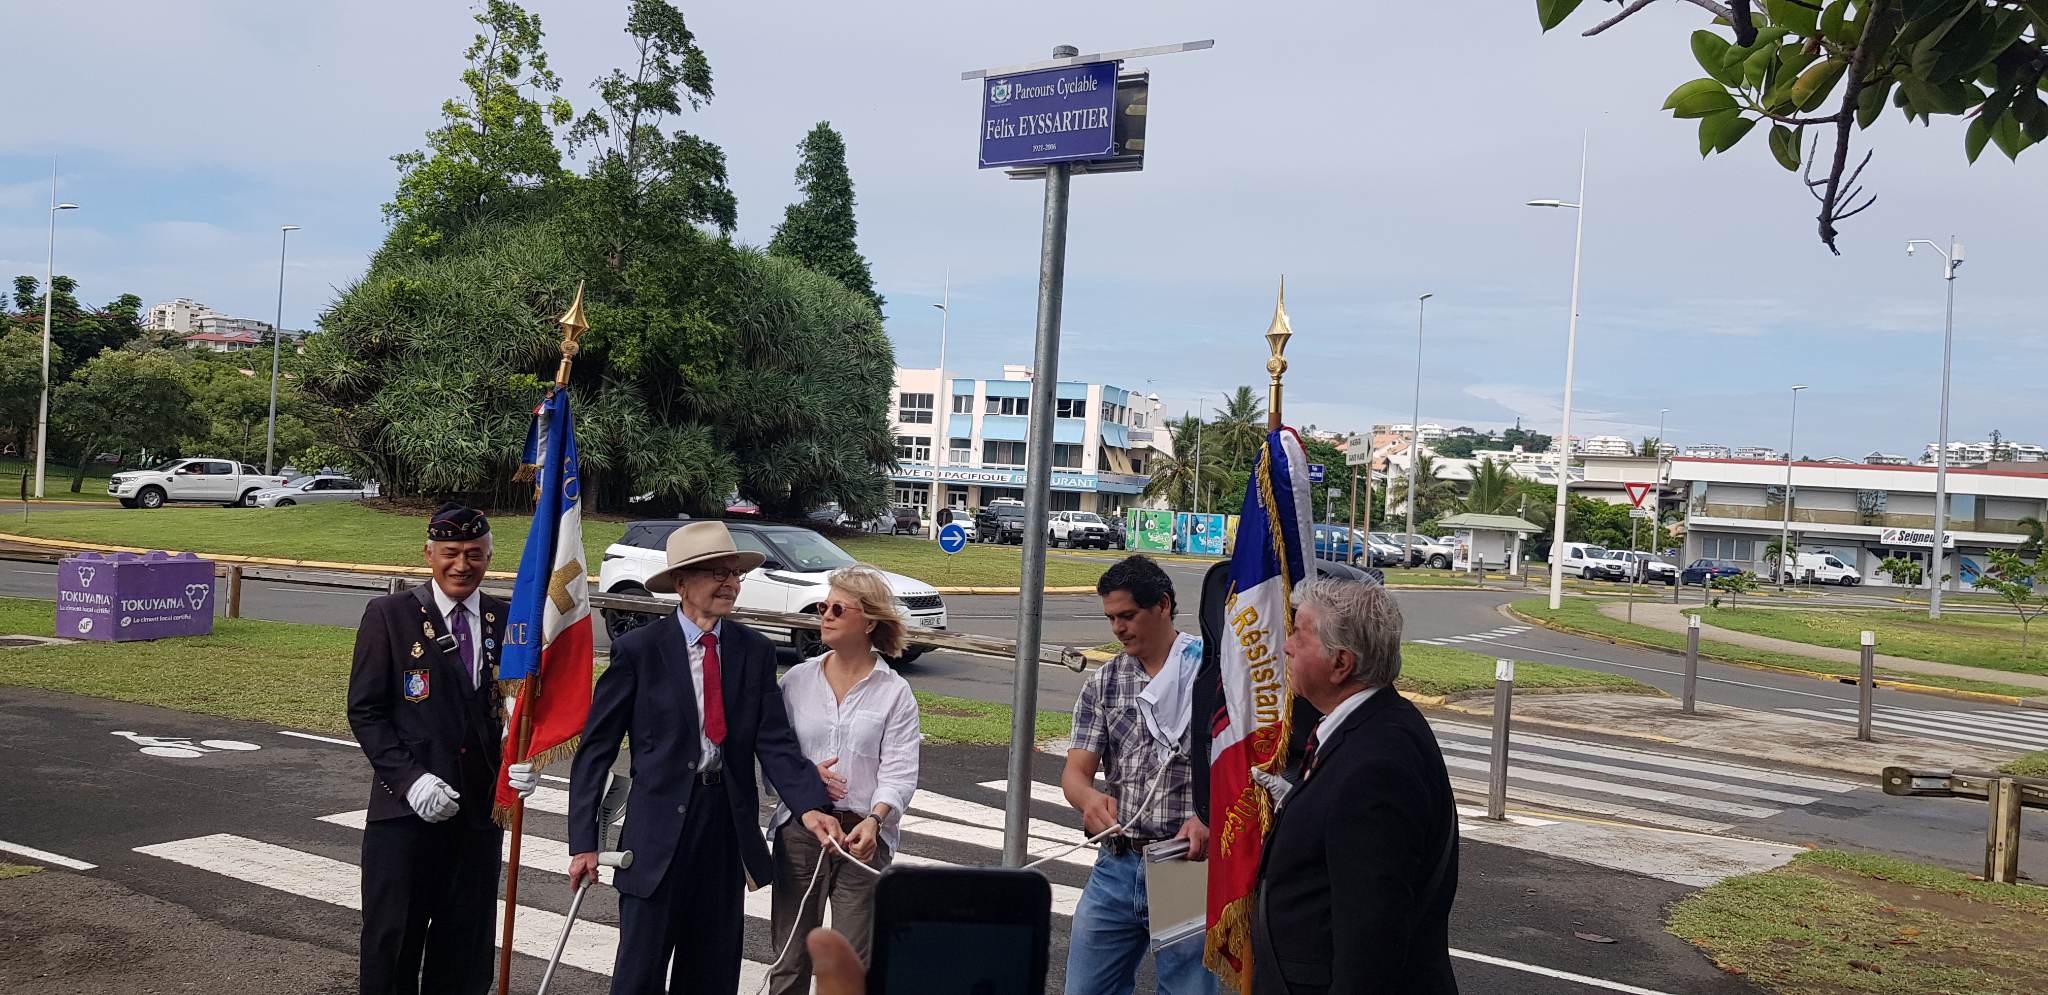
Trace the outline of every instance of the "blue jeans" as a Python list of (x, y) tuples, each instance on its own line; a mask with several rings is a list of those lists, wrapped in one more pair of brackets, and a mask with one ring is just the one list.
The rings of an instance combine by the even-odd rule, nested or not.
[[(1115, 855), (1106, 850), (1100, 852), (1073, 918), (1066, 972), (1066, 995), (1130, 995), (1134, 990), (1137, 969), (1151, 942), (1142, 855)], [(1158, 995), (1216, 995), (1219, 981), (1203, 966), (1203, 937), (1196, 935), (1157, 952), (1155, 962)]]

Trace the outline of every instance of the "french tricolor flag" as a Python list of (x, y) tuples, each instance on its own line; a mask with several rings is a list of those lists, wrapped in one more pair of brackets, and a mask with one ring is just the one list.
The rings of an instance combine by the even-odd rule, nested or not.
[(497, 783), (494, 811), (502, 824), (508, 819), (517, 798), (505, 782), (505, 767), (525, 759), (537, 769), (575, 751), (590, 708), (593, 682), (593, 636), (587, 567), (581, 533), (579, 459), (567, 389), (552, 388), (537, 410), (527, 442), (522, 476), (531, 471), (537, 486), (535, 511), (514, 585), (499, 674), (499, 693), (507, 703), (506, 746)]
[(1210, 785), (1211, 843), (1208, 859), (1206, 964), (1237, 991), (1247, 991), (1251, 977), (1250, 910), (1255, 882), (1273, 810), (1269, 794), (1250, 777), (1255, 767), (1277, 774), (1286, 765), (1292, 700), (1282, 648), (1293, 623), (1290, 600), (1294, 586), (1309, 576), (1312, 499), (1303, 449), (1292, 429), (1270, 431), (1247, 487), (1230, 566), (1230, 592), (1222, 615), (1226, 629), (1220, 650), (1223, 706), (1213, 718), (1211, 755)]

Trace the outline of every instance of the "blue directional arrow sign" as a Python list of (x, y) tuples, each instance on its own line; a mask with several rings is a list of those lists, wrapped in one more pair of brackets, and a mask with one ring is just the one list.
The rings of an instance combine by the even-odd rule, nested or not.
[(965, 529), (957, 523), (949, 523), (940, 529), (938, 535), (938, 543), (943, 551), (948, 554), (954, 554), (964, 549), (967, 543), (967, 535)]

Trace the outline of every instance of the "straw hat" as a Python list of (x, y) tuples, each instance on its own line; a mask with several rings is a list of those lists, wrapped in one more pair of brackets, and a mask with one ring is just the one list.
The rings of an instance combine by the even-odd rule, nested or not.
[(692, 522), (675, 530), (666, 542), (666, 569), (647, 578), (645, 586), (651, 593), (675, 593), (675, 575), (678, 571), (729, 557), (737, 557), (740, 571), (750, 571), (760, 566), (766, 558), (758, 552), (737, 550), (730, 532), (721, 521)]

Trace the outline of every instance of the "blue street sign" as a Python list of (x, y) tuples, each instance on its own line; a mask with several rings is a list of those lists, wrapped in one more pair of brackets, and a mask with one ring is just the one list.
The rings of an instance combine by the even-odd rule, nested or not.
[(1044, 164), (1052, 162), (1111, 158), (1115, 153), (1115, 123), (1118, 62), (1110, 61), (985, 78), (979, 162), (981, 168)]
[(938, 542), (943, 552), (950, 554), (957, 553), (966, 547), (967, 535), (964, 527), (957, 523), (950, 523), (940, 528), (938, 535)]
[(1325, 480), (1326, 472), (1326, 468), (1324, 464), (1311, 463), (1307, 465), (1309, 482), (1314, 483), (1320, 483)]

